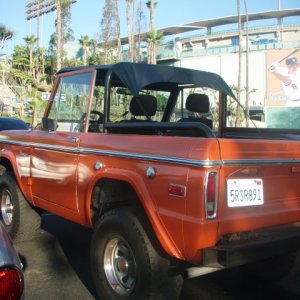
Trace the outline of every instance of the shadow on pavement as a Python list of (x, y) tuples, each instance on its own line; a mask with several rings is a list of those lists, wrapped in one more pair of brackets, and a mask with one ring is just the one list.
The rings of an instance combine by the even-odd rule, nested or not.
[[(26, 299), (79, 299), (88, 300), (97, 299), (90, 275), (89, 265), (90, 242), (92, 231), (89, 229), (59, 217), (55, 215), (46, 213), (42, 217), (42, 222), (40, 236), (32, 241), (21, 243), (17, 245), (17, 249), (25, 266), (25, 275)], [(300, 299), (300, 271), (280, 283), (272, 284), (254, 284), (255, 281), (244, 276), (240, 269), (234, 268), (210, 274), (193, 279), (185, 280), (182, 294), (179, 300), (234, 300), (239, 299), (248, 300), (253, 299), (260, 300), (265, 299), (279, 300), (283, 299), (296, 300)]]
[(92, 279), (91, 279), (89, 266), (90, 266), (89, 258), (90, 254), (90, 242), (92, 233), (91, 229), (87, 228), (75, 223), (55, 215), (46, 213), (42, 217), (42, 221), (41, 228), (49, 233), (54, 236), (57, 240), (65, 256), (73, 270), (83, 284), (96, 299), (96, 293), (93, 287)]

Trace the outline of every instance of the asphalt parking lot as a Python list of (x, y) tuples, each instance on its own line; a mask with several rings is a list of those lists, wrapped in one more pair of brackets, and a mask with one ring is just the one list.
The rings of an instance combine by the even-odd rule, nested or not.
[[(97, 299), (94, 291), (89, 272), (89, 243), (91, 234), (90, 230), (51, 214), (44, 214), (42, 220), (42, 228), (38, 237), (31, 241), (21, 243), (14, 245), (19, 253), (24, 264), (24, 270), (26, 289), (26, 300), (45, 299), (59, 299), (70, 300), (78, 299), (82, 300)], [(239, 269), (230, 269), (196, 278), (185, 281), (183, 290), (180, 300), (194, 300), (198, 299), (205, 300), (226, 300), (241, 299), (246, 300), (261, 299), (296, 300), (300, 299), (300, 271), (298, 271), (292, 276), (280, 283), (268, 285), (264, 284), (255, 284), (250, 280), (242, 275)]]

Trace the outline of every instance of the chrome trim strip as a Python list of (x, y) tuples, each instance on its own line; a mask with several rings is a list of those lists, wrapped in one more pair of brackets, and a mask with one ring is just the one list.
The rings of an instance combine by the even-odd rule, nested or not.
[(254, 165), (258, 164), (260, 165), (265, 164), (263, 165), (276, 164), (298, 164), (300, 163), (300, 159), (291, 158), (287, 158), (283, 159), (284, 158), (273, 159), (263, 158), (259, 159), (255, 158), (256, 159), (238, 159), (232, 160), (228, 159), (223, 161), (223, 165)]
[[(218, 172), (214, 170), (212, 170), (205, 173), (205, 185), (204, 191), (205, 189), (204, 198), (204, 202), (206, 218), (209, 220), (215, 219), (217, 217), (218, 207), (218, 197), (219, 179)], [(214, 209), (213, 214), (209, 215), (208, 212), (208, 199), (207, 195), (208, 179), (210, 174), (214, 174), (215, 176), (215, 186)]]
[(240, 159), (230, 160), (232, 159), (224, 160), (199, 160), (184, 158), (168, 156), (148, 154), (129, 152), (125, 152), (110, 150), (104, 150), (91, 148), (62, 146), (49, 144), (30, 142), (24, 142), (15, 140), (1, 139), (0, 137), (0, 143), (2, 142), (7, 144), (18, 145), (29, 147), (34, 147), (42, 149), (75, 153), (84, 154), (93, 154), (107, 156), (126, 158), (133, 159), (139, 159), (163, 162), (180, 164), (194, 166), (202, 167), (206, 167), (236, 165), (255, 165), (286, 164), (300, 164), (300, 159), (291, 158), (287, 158), (283, 159), (282, 158), (274, 159), (263, 158), (259, 159)]
[(222, 161), (218, 160), (197, 160), (185, 158), (167, 156), (155, 155), (139, 153), (129, 152), (125, 152), (110, 150), (104, 150), (91, 148), (62, 146), (47, 144), (31, 142), (25, 142), (13, 140), (1, 139), (0, 137), (0, 143), (2, 142), (15, 145), (19, 145), (29, 147), (33, 147), (42, 149), (59, 151), (76, 153), (83, 154), (92, 154), (117, 157), (135, 159), (139, 159), (164, 162), (195, 166), (202, 167), (206, 167), (217, 166), (222, 165)]
[(88, 153), (104, 155), (109, 156), (113, 156), (125, 158), (138, 159), (148, 160), (155, 161), (160, 161), (170, 163), (175, 163), (180, 164), (197, 166), (204, 167), (208, 167), (222, 165), (222, 161), (218, 160), (197, 160), (185, 158), (157, 155), (147, 154), (128, 152), (124, 152), (109, 150), (103, 150), (87, 148), (83, 148), (79, 147), (79, 152), (83, 154)]
[(26, 147), (32, 147), (50, 150), (54, 150), (66, 152), (70, 152), (77, 153), (78, 151), (78, 147), (69, 147), (56, 145), (39, 143), (31, 142), (25, 142), (14, 140), (0, 139), (0, 143), (2, 143), (2, 142), (7, 144), (20, 145)]

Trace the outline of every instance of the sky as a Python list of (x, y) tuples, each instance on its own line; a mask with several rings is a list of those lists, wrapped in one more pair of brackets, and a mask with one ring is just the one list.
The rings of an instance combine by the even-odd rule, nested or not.
[[(157, 3), (155, 11), (155, 26), (157, 29), (174, 25), (179, 25), (195, 21), (227, 16), (233, 15), (237, 15), (237, 0), (156, 0)], [(36, 19), (27, 22), (26, 18), (25, 7), (28, 0), (0, 0), (0, 24), (5, 26), (15, 33), (14, 39), (6, 42), (4, 48), (0, 49), (0, 53), (11, 54), (15, 45), (25, 45), (24, 37), (31, 35), (37, 36), (37, 24)], [(74, 32), (75, 42), (83, 35), (87, 35), (91, 38), (95, 38), (100, 31), (100, 23), (105, 0), (78, 0), (72, 6), (71, 10), (72, 18), (72, 28)], [(300, 0), (247, 0), (248, 13), (251, 13), (278, 9), (279, 5), (283, 9), (296, 8), (300, 8)], [(40, 46), (48, 47), (50, 36), (54, 31), (55, 11), (41, 17), (40, 24)], [(119, 0), (119, 10), (121, 25), (121, 36), (127, 36), (125, 2), (125, 0)], [(145, 18), (147, 25), (149, 18), (148, 10), (145, 4), (148, 0), (141, 0), (144, 5)], [(244, 1), (241, 0), (241, 12), (244, 13)]]

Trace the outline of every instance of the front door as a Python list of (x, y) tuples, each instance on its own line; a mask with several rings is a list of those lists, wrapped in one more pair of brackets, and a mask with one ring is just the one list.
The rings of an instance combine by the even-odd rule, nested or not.
[(79, 211), (78, 210), (77, 191), (78, 149), (79, 140), (85, 128), (85, 122), (89, 104), (89, 99), (93, 78), (93, 72), (78, 73), (60, 77), (55, 94), (53, 96), (48, 111), (46, 115), (48, 124), (51, 121), (54, 125), (52, 130), (33, 130), (32, 134), (33, 146), (31, 164), (32, 192), (34, 202), (45, 209), (50, 208), (54, 212), (53, 207), (62, 208), (75, 212)]

